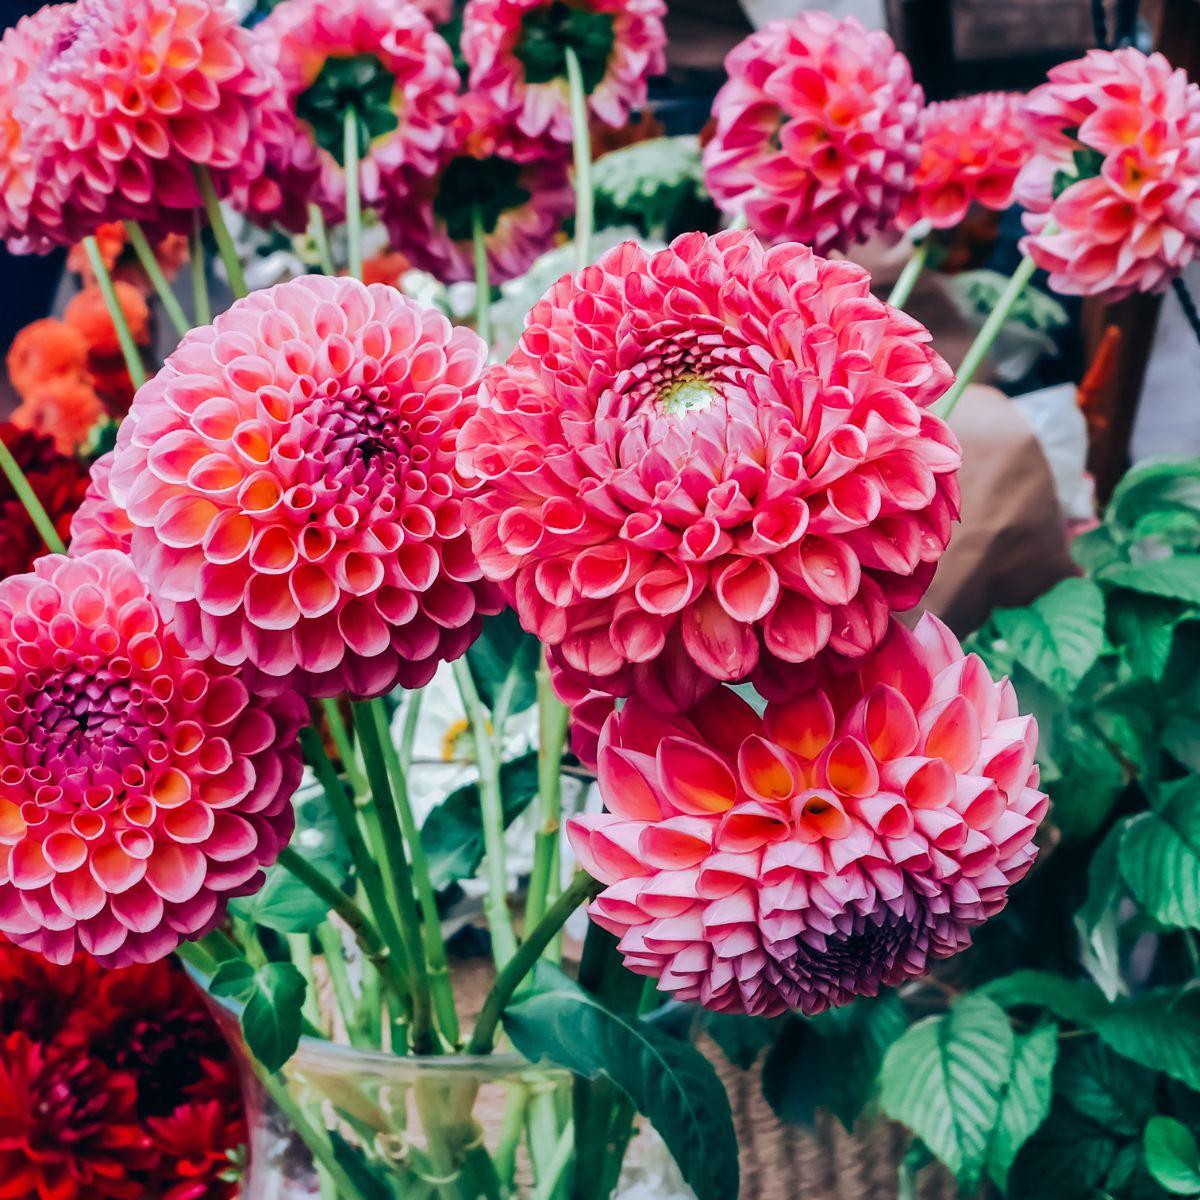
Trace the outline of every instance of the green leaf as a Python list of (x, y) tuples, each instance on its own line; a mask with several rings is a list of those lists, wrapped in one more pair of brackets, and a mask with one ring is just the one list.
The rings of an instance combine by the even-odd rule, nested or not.
[(1126, 991), (1120, 961), (1118, 906), (1125, 893), (1118, 863), (1118, 855), (1124, 822), (1113, 825), (1093, 855), (1088, 867), (1088, 891), (1086, 901), (1073, 918), (1080, 938), (1080, 961), (1109, 1001)]
[(981, 995), (966, 995), (945, 1014), (929, 1017), (912, 1026), (885, 1054), (881, 1076), (881, 1103), (885, 1112), (911, 1129), (968, 1189), (976, 1185), (987, 1162), (1004, 1095), (1013, 1073), (1014, 1041), (1009, 1021), (1000, 1007)]
[(999, 1115), (989, 1143), (987, 1158), (987, 1173), (1002, 1191), (1006, 1190), (1009, 1171), (1022, 1145), (1038, 1130), (1050, 1111), (1052, 1096), (1052, 1077), (1058, 1049), (1058, 1026), (1048, 1022), (1037, 1026), (1029, 1034), (1016, 1038), (1010, 1077), (1000, 1105)]
[(774, 1043), (780, 1035), (785, 1022), (780, 1020), (771, 1020), (743, 1015), (705, 1011), (703, 1015), (703, 1028), (715, 1042), (729, 1061), (742, 1070), (750, 1070), (763, 1050)]
[(766, 1057), (763, 1067), (763, 1092), (775, 1113), (783, 1120), (811, 1126), (818, 1107), (830, 1108), (849, 1131), (877, 1087), (879, 1071), (886, 1051), (908, 1027), (908, 1011), (896, 992), (885, 992), (876, 998), (863, 997), (843, 1008), (830, 1010), (816, 1018), (791, 1021)]
[(1133, 534), (1147, 515), (1154, 515), (1168, 508), (1200, 514), (1200, 459), (1158, 462), (1141, 465), (1129, 471), (1115, 488), (1105, 513), (1105, 525)]
[(536, 700), (536, 671), (539, 661), (540, 645), (537, 638), (523, 630), (515, 613), (511, 608), (506, 608), (498, 614), (485, 618), (480, 635), (467, 651), (467, 663), (481, 698), (490, 710), (495, 708), (497, 698), (509, 683), (508, 715), (513, 715), (529, 708)]
[(1101, 1039), (1119, 1054), (1152, 1069), (1163, 1072), (1200, 1091), (1200, 992), (1192, 990), (1157, 989), (1131, 1000), (1118, 1002), (1091, 1023)]
[(1096, 661), (1104, 645), (1104, 599), (1097, 585), (1088, 579), (1067, 579), (1024, 609), (999, 609), (994, 615), (995, 626), (1012, 648), (1017, 659), (1036, 677), (1063, 696), (1069, 695)]
[(1021, 1150), (1009, 1178), (1009, 1193), (1020, 1200), (1098, 1200), (1095, 1189), (1105, 1178), (1117, 1155), (1117, 1142), (1102, 1128), (1076, 1112), (1060, 1100), (1056, 1100), (1048, 1119)]
[(504, 1028), (518, 1050), (533, 1062), (547, 1059), (591, 1081), (603, 1076), (617, 1085), (660, 1134), (698, 1200), (726, 1200), (739, 1194), (737, 1145), (728, 1098), (711, 1064), (690, 1044), (665, 1036), (634, 1017), (615, 1014), (559, 971), (544, 964), (537, 969), (534, 988), (510, 1003), (504, 1015)]
[(1153, 810), (1135, 816), (1125, 826), (1120, 845), (1119, 857), (1121, 872), (1132, 893), (1149, 913), (1164, 925), (1182, 928), (1200, 928), (1200, 779), (1194, 776), (1162, 787), (1160, 804)]
[(1200, 1150), (1191, 1132), (1179, 1120), (1157, 1115), (1149, 1121), (1144, 1131), (1143, 1146), (1147, 1168), (1155, 1181), (1172, 1194), (1190, 1196), (1200, 1195)]
[(1109, 623), (1114, 642), (1120, 648), (1133, 673), (1161, 681), (1170, 654), (1175, 628), (1187, 612), (1176, 600), (1119, 590), (1108, 598)]
[(1155, 1084), (1154, 1073), (1119, 1055), (1095, 1038), (1088, 1038), (1063, 1053), (1055, 1079), (1056, 1089), (1074, 1109), (1115, 1135), (1137, 1136), (1152, 1112)]
[[(430, 813), (420, 831), (420, 837), (428, 858), (433, 885), (439, 892), (457, 881), (475, 876), (484, 855), (484, 838), (478, 784), (473, 782), (456, 790)], [(505, 827), (509, 825), (523, 812), (537, 792), (537, 752), (530, 752), (502, 765), (500, 775)]]
[(265, 885), (254, 895), (230, 902), (230, 910), (234, 916), (260, 926), (264, 926), (284, 934), (311, 932), (328, 916), (328, 906), (317, 896), (283, 867), (275, 866), (267, 869)]
[(1126, 588), (1140, 593), (1163, 597), (1200, 605), (1200, 555), (1180, 554), (1165, 559), (1114, 564), (1103, 569), (1098, 578), (1110, 586)]
[(1079, 1025), (1089, 1026), (1108, 1009), (1103, 996), (1094, 984), (1087, 981), (1070, 979), (1052, 972), (1029, 969), (1024, 969), (988, 982), (978, 992), (1006, 1009), (1025, 1006), (1045, 1008), (1058, 1017)]
[(1077, 840), (1091, 837), (1103, 826), (1127, 781), (1125, 769), (1096, 730), (1082, 723), (1071, 723), (1056, 747), (1062, 777), (1051, 785), (1053, 820), (1065, 837)]
[(243, 960), (230, 960), (222, 964), (209, 985), (213, 996), (234, 998), (242, 1003), (241, 1022), (247, 1046), (267, 1071), (276, 1071), (286, 1063), (298, 1045), (302, 1023), (301, 1010), (307, 987), (304, 977), (291, 963), (269, 962), (256, 968)]

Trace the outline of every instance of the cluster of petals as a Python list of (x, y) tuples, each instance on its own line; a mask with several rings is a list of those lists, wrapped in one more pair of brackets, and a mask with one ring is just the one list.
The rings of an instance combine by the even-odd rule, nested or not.
[(191, 214), (201, 201), (195, 169), (209, 170), (219, 194), (226, 195), (262, 174), (266, 153), (257, 132), (257, 112), (274, 87), (259, 44), (238, 22), (232, 7), (216, 0), (79, 0), (65, 9), (11, 100), (13, 121), (41, 212), (1, 231), (6, 238), (17, 234), (36, 248), (73, 242), (113, 219), (136, 219), (159, 231), (191, 228)]
[[(377, 207), (409, 186), (409, 177), (426, 178), (435, 172), (445, 154), (458, 105), (459, 78), (450, 48), (417, 5), (393, 0), (282, 0), (256, 30), (270, 48), (281, 77), (287, 108), (278, 120), (291, 126), (291, 135), (277, 140), (298, 156), (316, 156), (320, 174), (313, 196), (331, 220), (342, 220), (345, 207), (345, 175), (339, 158), (317, 142), (311, 127), (297, 111), (297, 104), (330, 63), (361, 58), (371, 60), (394, 80), (391, 103), (396, 121), (395, 129), (375, 137), (361, 161), (360, 182), (363, 203)], [(284, 172), (284, 193), (290, 173)]]
[(792, 19), (772, 22), (735, 47), (726, 58), (727, 80), (714, 101), (715, 134), (704, 150), (705, 179), (718, 206), (733, 215), (745, 214), (751, 229), (770, 241), (795, 240), (811, 245), (818, 253), (847, 249), (894, 221), (919, 162), (923, 94), (906, 60), (883, 31), (866, 31), (855, 18), (839, 20), (824, 12), (805, 12)]
[(92, 464), (86, 493), (71, 519), (69, 553), (75, 556), (102, 549), (116, 550), (129, 553), (133, 525), (125, 511), (113, 501), (109, 484), (109, 477), (115, 452), (110, 450)]
[(510, 123), (528, 139), (548, 138), (568, 144), (572, 141), (572, 126), (566, 72), (548, 79), (528, 79), (522, 51), (528, 23), (546, 22), (545, 36), (555, 37), (555, 16), (578, 10), (611, 23), (611, 42), (605, 62), (594, 72), (598, 77), (587, 92), (588, 114), (612, 128), (622, 127), (633, 111), (646, 105), (648, 79), (665, 71), (666, 32), (663, 22), (667, 10), (664, 0), (589, 0), (569, 7), (555, 0), (468, 0), (464, 11), (461, 43), (472, 91), (485, 100), (503, 122)]
[(1017, 198), (1027, 210), (1023, 248), (1050, 277), (1050, 286), (1062, 294), (1104, 294), (1115, 300), (1133, 293), (1160, 290), (1200, 253), (1200, 87), (1161, 55), (1125, 48), (1113, 51), (1091, 51), (1083, 58), (1052, 69), (1047, 82), (1031, 93), (1023, 110), (1034, 140), (1034, 154), (1017, 183)]
[(922, 220), (939, 229), (951, 228), (961, 222), (974, 202), (998, 212), (1011, 206), (1017, 178), (1031, 154), (1029, 134), (1022, 117), (1023, 96), (1016, 93), (989, 92), (928, 105), (924, 113), (920, 160), (911, 187), (902, 200), (897, 226), (906, 230)]
[(58, 963), (84, 952), (108, 966), (153, 961), (216, 926), (228, 898), (254, 891), (290, 836), (294, 821), (289, 801), (302, 773), (296, 734), (306, 715), (297, 698), (255, 699), (238, 673), (217, 663), (189, 658), (164, 623), (127, 556), (104, 549), (75, 558), (47, 554), (31, 571), (0, 583), (0, 933)]
[(911, 634), (895, 620), (880, 651), (849, 670), (823, 670), (820, 685), (789, 701), (768, 703), (762, 715), (724, 687), (681, 715), (650, 708), (637, 697), (608, 719), (599, 743), (599, 785), (608, 812), (571, 819), (567, 828), (572, 844), (590, 873), (607, 885), (590, 907), (591, 917), (619, 937), (624, 962), (632, 971), (659, 979), (659, 989), (716, 1010), (769, 1016), (793, 1009), (810, 1015), (924, 973), (930, 962), (967, 946), (973, 928), (1004, 907), (1009, 887), (1027, 872), (1037, 854), (1033, 838), (1049, 802), (1038, 786), (1036, 721), (1020, 714), (1011, 683), (993, 681), (978, 656), (966, 655), (946, 627), (928, 615)]
[(699, 698), (688, 671), (710, 680), (734, 681), (781, 673), (827, 650), (851, 657), (867, 654), (886, 634), (888, 611), (910, 608), (923, 594), (957, 516), (960, 449), (946, 425), (928, 409), (952, 378), (921, 325), (871, 295), (868, 274), (850, 262), (825, 260), (796, 243), (765, 249), (751, 233), (687, 234), (656, 254), (625, 242), (573, 277), (563, 277), (530, 312), (523, 338), (507, 361), (487, 370), (477, 408), (460, 437), (460, 470), (479, 487), (466, 500), (473, 545), (483, 573), (500, 584), (525, 627), (549, 646), (557, 667), (612, 695), (645, 690), (638, 672), (655, 667), (663, 687)]
[(394, 246), (415, 266), (448, 283), (475, 280), (473, 222), (476, 211), (483, 215), (488, 277), (494, 286), (522, 275), (538, 257), (553, 248), (566, 217), (574, 210), (575, 199), (569, 176), (569, 151), (555, 143), (532, 155), (529, 142), (498, 121), (476, 95), (463, 96), (453, 127), (453, 141), (436, 170), (426, 175), (408, 173), (404, 185), (385, 198), (380, 209)]
[(297, 687), (311, 695), (380, 695), (398, 684), (422, 686), (442, 661), (460, 656), (478, 633), (482, 615), (500, 608), (494, 587), (482, 579), (467, 536), (454, 442), (471, 411), (485, 352), (480, 338), (386, 286), (310, 275), (240, 300), (208, 326), (189, 332), (154, 379), (140, 389), (120, 432), (108, 479), (110, 496), (129, 518), (130, 555), (188, 652), (257, 669), (259, 687)]

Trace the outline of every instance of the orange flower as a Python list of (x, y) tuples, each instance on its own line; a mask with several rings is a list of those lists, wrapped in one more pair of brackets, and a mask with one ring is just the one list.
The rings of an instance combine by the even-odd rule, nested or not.
[(86, 443), (92, 430), (103, 414), (103, 405), (91, 383), (83, 379), (65, 376), (50, 380), (32, 389), (13, 413), (11, 420), (18, 427), (50, 436), (60, 453), (73, 455)]
[(404, 255), (394, 251), (388, 251), (371, 257), (363, 263), (362, 280), (368, 285), (378, 283), (399, 288), (399, 279), (410, 267), (410, 263)]
[[(84, 336), (92, 353), (101, 357), (119, 354), (120, 350), (115, 327), (107, 309), (103, 296), (98, 286), (83, 288), (68, 304), (64, 314), (65, 321)], [(118, 300), (136, 342), (141, 345), (149, 343), (149, 310), (145, 298), (130, 284), (118, 279), (114, 284)]]
[[(127, 243), (124, 224), (120, 221), (101, 224), (94, 235), (106, 268), (111, 274)], [(70, 271), (81, 276), (86, 285), (94, 284), (96, 280), (82, 242), (77, 242), (69, 251), (67, 265)]]
[(33, 389), (59, 378), (82, 379), (86, 371), (88, 350), (87, 340), (79, 330), (57, 319), (45, 318), (31, 323), (17, 333), (7, 354), (6, 365), (12, 388), (24, 399)]

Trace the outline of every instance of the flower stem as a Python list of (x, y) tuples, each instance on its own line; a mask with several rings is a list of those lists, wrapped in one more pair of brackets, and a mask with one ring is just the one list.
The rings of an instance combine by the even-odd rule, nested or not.
[(373, 710), (369, 702), (354, 702), (354, 720), (372, 794), (374, 811), (379, 820), (399, 918), (399, 927), (409, 965), (412, 996), (411, 1040), (414, 1052), (420, 1054), (434, 1052), (430, 986), (421, 944), (421, 920), (415, 895), (413, 877), (405, 851), (405, 844)]
[(158, 262), (156, 256), (139, 223), (133, 220), (126, 222), (126, 230), (139, 262), (153, 286), (165, 312), (181, 337), (189, 331), (190, 326), (182, 308)]
[(472, 730), (480, 774), (479, 786), (485, 849), (485, 865), (487, 884), (485, 907), (493, 945), (493, 953), (498, 969), (504, 967), (516, 952), (516, 938), (507, 901), (507, 872), (504, 842), (504, 819), (498, 757), (488, 726), (487, 716), (465, 658), (458, 658), (451, 666)]
[(0, 469), (23, 506), (46, 546), (52, 553), (65, 554), (65, 546), (53, 523), (18, 463), (2, 440), (0, 440)]
[(321, 269), (324, 274), (330, 276), (336, 275), (336, 269), (333, 262), (327, 228), (322, 210), (316, 203), (310, 202), (308, 206), (309, 220), (309, 231), (316, 248)]
[(114, 326), (125, 364), (135, 389), (140, 388), (146, 381), (145, 368), (117, 295), (113, 281), (94, 236), (89, 236), (84, 239), (85, 251), (100, 288), (107, 309)]
[(989, 351), (1013, 307), (1026, 287), (1036, 268), (1033, 259), (1026, 255), (1020, 263), (994, 308), (987, 318), (968, 350), (959, 369), (954, 383), (939, 403), (936, 413), (943, 419), (949, 419), (962, 395)]
[(192, 285), (193, 304), (197, 325), (205, 325), (211, 322), (211, 310), (208, 293), (206, 256), (203, 239), (203, 227), (198, 213), (194, 213), (190, 252), (191, 259), (190, 270)]
[(403, 835), (408, 848), (417, 895), (421, 910), (421, 931), (433, 1002), (441, 1030), (450, 1046), (457, 1046), (460, 1038), (457, 1015), (434, 889), (432, 885), (428, 862), (410, 804), (405, 773), (399, 756), (389, 735), (387, 715), (381, 700), (376, 699), (368, 702), (373, 711)]
[(492, 338), (491, 325), (491, 289), (486, 241), (482, 212), (479, 206), (475, 204), (472, 211), (472, 225), (476, 295), (476, 330), (490, 351)]
[(506, 1004), (535, 965), (544, 950), (579, 905), (599, 892), (604, 885), (581, 871), (548, 909), (543, 917), (528, 934), (513, 956), (501, 970), (494, 985), (485, 1001), (468, 1046), (467, 1054), (485, 1054), (491, 1051), (495, 1033)]
[(241, 298), (249, 294), (243, 271), (232, 237), (220, 206), (220, 202), (210, 173), (206, 167), (198, 167), (194, 169), (204, 205), (230, 285), (235, 297)]
[(924, 269), (929, 251), (929, 237), (925, 236), (914, 242), (911, 255), (887, 298), (887, 303), (896, 308), (902, 308), (910, 297)]
[(574, 1152), (574, 1125), (569, 1119), (563, 1129), (549, 1161), (545, 1165), (543, 1175), (538, 1179), (535, 1189), (531, 1194), (530, 1200), (551, 1200), (557, 1192), (559, 1183)]
[(594, 222), (591, 164), (592, 156), (587, 104), (581, 67), (574, 49), (568, 43), (564, 49), (567, 70), (573, 134), (574, 180), (576, 203), (575, 239), (578, 257), (577, 264), (580, 270), (591, 263), (591, 244)]
[(342, 762), (343, 769), (356, 795), (366, 794), (367, 782), (362, 772), (336, 697), (321, 699), (321, 707), (327, 721), (333, 743)]
[(537, 674), (537, 691), (539, 711), (538, 792), (539, 824), (535, 838), (535, 846), (525, 919), (528, 924), (535, 925), (540, 921), (555, 891), (562, 806), (561, 787), (561, 763), (568, 727), (569, 711), (555, 693), (550, 680), (548, 667), (543, 658)]
[(362, 276), (360, 167), (359, 162), (358, 119), (357, 111), (353, 105), (348, 105), (344, 114), (344, 150), (343, 165), (345, 181), (346, 208), (347, 250), (349, 274), (356, 279)]
[(364, 1033), (358, 1008), (348, 975), (340, 932), (330, 921), (323, 921), (315, 932), (337, 1006), (341, 1014), (352, 1046), (366, 1046), (371, 1044), (370, 1038)]

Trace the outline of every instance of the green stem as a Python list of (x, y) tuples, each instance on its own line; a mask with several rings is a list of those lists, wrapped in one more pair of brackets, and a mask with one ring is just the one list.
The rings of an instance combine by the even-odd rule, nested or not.
[(189, 331), (190, 326), (182, 308), (158, 262), (156, 256), (139, 223), (131, 220), (126, 222), (126, 230), (140, 264), (148, 277), (168, 317), (181, 337)]
[(488, 725), (487, 712), (480, 698), (464, 656), (452, 664), (453, 673), (471, 726), (480, 774), (479, 788), (485, 848), (485, 868), (487, 883), (487, 893), (484, 903), (493, 945), (493, 954), (498, 968), (503, 968), (515, 953), (517, 944), (507, 900), (508, 881), (504, 840), (505, 829), (499, 760)]
[(343, 769), (356, 795), (364, 795), (367, 789), (367, 782), (361, 768), (338, 702), (336, 698), (327, 698), (320, 701), (321, 707), (327, 721), (333, 743), (341, 760)]
[(572, 1122), (568, 1120), (563, 1129), (549, 1161), (545, 1164), (543, 1175), (538, 1178), (536, 1187), (530, 1196), (530, 1200), (552, 1200), (557, 1191), (561, 1180), (574, 1152), (574, 1127)]
[(407, 693), (408, 699), (401, 735), (399, 751), (400, 761), (405, 772), (412, 766), (413, 751), (424, 694), (423, 689)]
[(1026, 255), (1020, 263), (994, 308), (987, 318), (968, 350), (959, 368), (955, 381), (935, 410), (942, 419), (948, 420), (964, 392), (988, 353), (1014, 305), (1021, 295), (1036, 269), (1033, 259)]
[(495, 1033), (505, 1006), (516, 990), (533, 968), (545, 948), (579, 905), (598, 893), (604, 885), (583, 872), (578, 872), (569, 885), (548, 909), (540, 922), (531, 930), (513, 956), (501, 970), (494, 985), (485, 1001), (468, 1046), (467, 1054), (488, 1054), (491, 1050)]
[[(310, 935), (306, 932), (286, 934), (286, 939), (292, 963), (307, 981), (313, 980), (313, 958)], [(321, 1015), (318, 1007), (316, 989), (311, 985), (306, 988), (302, 1011), (307, 1020), (315, 1026), (321, 1026)]]
[(421, 932), (433, 1001), (442, 1033), (453, 1048), (459, 1044), (460, 1033), (439, 915), (427, 858), (410, 804), (405, 773), (399, 756), (389, 734), (387, 714), (381, 699), (367, 701), (374, 713), (377, 733), (382, 747), (403, 836), (408, 847), (414, 881), (421, 910)]
[(339, 931), (329, 921), (325, 921), (316, 929), (316, 935), (337, 1006), (340, 1012), (352, 1046), (371, 1045), (371, 1039), (365, 1034), (360, 1018), (360, 1014), (346, 968), (344, 949)]
[(190, 241), (190, 271), (192, 284), (193, 304), (197, 325), (205, 325), (211, 322), (211, 310), (208, 293), (206, 256), (203, 238), (203, 228), (198, 211), (193, 218), (193, 229)]
[(327, 226), (321, 209), (316, 203), (310, 202), (308, 206), (309, 220), (309, 230), (317, 251), (318, 259), (322, 272), (328, 276), (336, 275), (336, 269), (334, 265), (330, 245)]
[(248, 291), (242, 267), (230, 232), (221, 209), (220, 202), (211, 175), (206, 167), (196, 167), (195, 171), (197, 182), (200, 189), (205, 210), (216, 241), (219, 253), (226, 270), (230, 286), (236, 298), (247, 296)]
[(400, 933), (409, 965), (412, 988), (411, 1040), (414, 1052), (418, 1054), (432, 1053), (435, 1048), (433, 1035), (430, 986), (421, 944), (421, 920), (415, 896), (413, 877), (405, 851), (405, 841), (398, 817), (396, 801), (391, 789), (386, 762), (373, 711), (369, 702), (355, 702), (353, 706), (354, 720), (374, 802), (373, 809), (379, 820), (399, 918)]
[(85, 252), (98, 283), (107, 309), (114, 326), (125, 364), (135, 389), (140, 388), (146, 381), (144, 364), (117, 296), (113, 281), (94, 236), (84, 237)]
[(472, 212), (472, 229), (476, 294), (476, 330), (490, 351), (492, 338), (491, 321), (491, 288), (486, 240), (482, 211), (479, 205), (474, 205)]
[(576, 209), (575, 237), (578, 269), (586, 267), (591, 262), (591, 244), (594, 222), (593, 206), (594, 202), (591, 179), (591, 145), (587, 103), (581, 67), (574, 49), (568, 44), (563, 47), (566, 61), (572, 120)]
[(902, 308), (910, 297), (924, 269), (929, 252), (930, 240), (928, 235), (914, 242), (912, 253), (891, 291), (886, 302), (896, 308)]
[(526, 920), (531, 926), (540, 920), (559, 883), (555, 873), (562, 809), (561, 784), (561, 763), (568, 729), (569, 711), (556, 694), (551, 683), (548, 667), (543, 658), (537, 674), (537, 690), (539, 711), (538, 790), (539, 820), (526, 911)]
[(358, 115), (354, 105), (348, 105), (344, 114), (344, 151), (343, 164), (345, 181), (347, 249), (349, 275), (361, 279), (362, 271), (361, 229), (362, 216), (361, 209), (358, 125)]
[(0, 469), (23, 506), (46, 546), (52, 553), (65, 554), (65, 546), (53, 523), (18, 463), (2, 440), (0, 440)]

